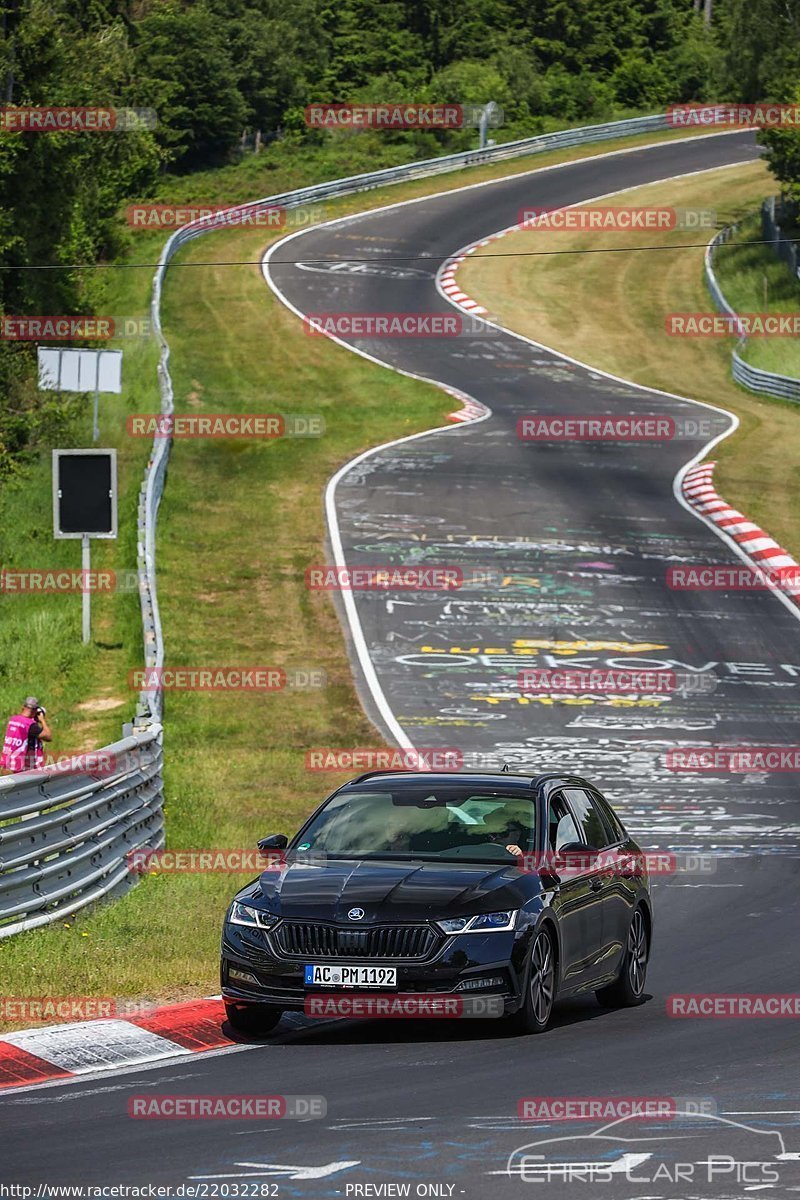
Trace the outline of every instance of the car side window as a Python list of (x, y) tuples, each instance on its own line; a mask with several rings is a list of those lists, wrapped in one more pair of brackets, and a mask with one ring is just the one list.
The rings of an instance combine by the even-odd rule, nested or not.
[(610, 844), (612, 839), (600, 809), (588, 792), (577, 788), (567, 788), (564, 793), (576, 823), (580, 831), (579, 840), (596, 849), (601, 849)]
[(620, 842), (626, 840), (628, 836), (626, 830), (606, 799), (596, 791), (592, 791), (591, 795), (596, 805), (599, 809), (611, 834), (612, 842)]
[(550, 850), (556, 854), (565, 845), (571, 842), (580, 841), (581, 837), (573, 816), (562, 793), (557, 793), (549, 800), (548, 821), (548, 839)]

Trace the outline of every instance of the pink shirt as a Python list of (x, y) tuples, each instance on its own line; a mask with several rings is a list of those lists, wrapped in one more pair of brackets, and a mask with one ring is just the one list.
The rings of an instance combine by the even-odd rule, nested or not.
[(44, 752), (41, 742), (37, 739), (32, 754), (28, 750), (28, 738), (30, 727), (36, 723), (34, 719), (20, 715), (10, 717), (7, 726), (0, 761), (1, 766), (13, 772), (18, 772), (43, 767), (45, 760)]

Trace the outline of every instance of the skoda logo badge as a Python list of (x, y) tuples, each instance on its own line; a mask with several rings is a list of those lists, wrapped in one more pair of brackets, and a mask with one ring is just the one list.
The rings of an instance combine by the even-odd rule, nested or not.
[(359, 921), (363, 919), (366, 911), (359, 907), (355, 907), (350, 909), (347, 915), (349, 920), (355, 921)]

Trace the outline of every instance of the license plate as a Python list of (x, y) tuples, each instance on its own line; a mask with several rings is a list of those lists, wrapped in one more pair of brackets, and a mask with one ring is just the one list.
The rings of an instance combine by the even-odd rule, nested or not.
[(306, 986), (317, 986), (375, 988), (397, 987), (397, 968), (360, 966), (350, 966), (319, 964), (305, 964), (304, 969), (304, 982)]

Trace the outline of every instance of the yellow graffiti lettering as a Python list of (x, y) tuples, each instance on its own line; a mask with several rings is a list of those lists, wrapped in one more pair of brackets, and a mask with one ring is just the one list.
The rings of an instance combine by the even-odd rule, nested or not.
[(507, 576), (503, 577), (500, 587), (519, 586), (527, 586), (537, 588), (541, 588), (541, 581), (538, 577), (516, 575), (512, 576)]
[(465, 648), (457, 646), (451, 647), (447, 649), (438, 649), (427, 645), (421, 647), (421, 653), (446, 654), (478, 654), (481, 652), (480, 647)]
[(455, 646), (439, 648), (428, 645), (420, 646), (420, 653), (435, 654), (508, 655), (522, 657), (530, 656), (540, 651), (547, 651), (557, 655), (567, 656), (589, 651), (603, 651), (630, 654), (638, 654), (667, 649), (667, 644), (645, 643), (632, 643), (600, 640), (594, 641), (587, 640), (567, 641), (548, 639), (515, 639), (510, 648), (505, 647), (491, 646), (483, 648)]
[(667, 649), (666, 644), (644, 643), (634, 643), (599, 640), (589, 640), (567, 641), (544, 639), (516, 639), (513, 644), (514, 649), (539, 650), (550, 650), (556, 653), (576, 653), (582, 651), (610, 651), (636, 654), (651, 651)]
[(547, 706), (559, 705), (583, 706), (600, 704), (612, 707), (635, 708), (657, 708), (668, 702), (666, 698), (631, 697), (589, 697), (565, 696), (560, 693), (525, 696), (504, 693), (493, 695), (474, 695), (467, 697), (472, 702), (496, 705), (506, 701), (524, 705), (536, 703)]

